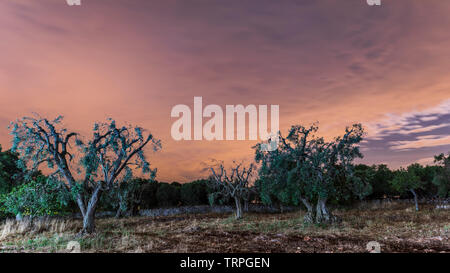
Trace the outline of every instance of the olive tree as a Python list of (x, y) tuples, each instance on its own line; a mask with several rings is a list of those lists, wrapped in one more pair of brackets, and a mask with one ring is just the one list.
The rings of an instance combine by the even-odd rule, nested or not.
[[(73, 195), (83, 217), (83, 227), (81, 234), (95, 232), (95, 212), (100, 198), (103, 192), (111, 190), (118, 181), (121, 176), (131, 176), (133, 169), (140, 169), (145, 173), (151, 173), (150, 165), (144, 154), (144, 147), (150, 143), (155, 151), (161, 147), (160, 141), (155, 139), (150, 133), (145, 136), (142, 127), (125, 126), (117, 127), (115, 121), (110, 119), (102, 123), (96, 123), (93, 128), (92, 136), (88, 141), (84, 142), (78, 133), (69, 131), (61, 125), (62, 115), (53, 120), (37, 116), (35, 117), (25, 117), (12, 123), (10, 127), (14, 138), (12, 150), (20, 154), (23, 167), (30, 167), (34, 170), (44, 163), (54, 172), (49, 176), (58, 176), (67, 188)], [(80, 160), (75, 160), (76, 156)]]
[(439, 164), (441, 168), (438, 171), (433, 180), (433, 184), (435, 184), (438, 188), (438, 195), (443, 198), (447, 197), (450, 193), (450, 152), (446, 157), (443, 153), (435, 157), (435, 163)]
[(256, 151), (255, 160), (261, 164), (259, 179), (263, 182), (261, 199), (266, 203), (272, 202), (271, 195), (276, 197), (283, 201), (287, 201), (296, 205), (301, 202), (306, 208), (308, 212), (305, 218), (305, 222), (312, 223), (329, 223), (338, 219), (329, 212), (327, 206), (327, 201), (340, 195), (337, 181), (347, 181), (350, 189), (360, 189), (365, 187), (355, 187), (353, 183), (365, 183), (360, 179), (354, 176), (354, 168), (353, 163), (354, 159), (362, 157), (358, 145), (362, 139), (363, 129), (360, 124), (355, 124), (350, 128), (346, 128), (344, 135), (337, 137), (330, 141), (325, 141), (324, 138), (315, 136), (319, 126), (314, 124), (309, 127), (298, 125), (292, 126), (286, 138), (278, 133), (279, 140), (277, 149), (273, 151), (267, 151), (261, 148), (262, 142), (254, 147)]
[(420, 178), (417, 174), (418, 170), (423, 167), (416, 163), (407, 167), (407, 169), (401, 168), (395, 172), (394, 177), (390, 182), (394, 190), (400, 193), (411, 192), (414, 198), (415, 206), (416, 211), (419, 211), (418, 198), (416, 191), (423, 187), (423, 183)]
[(252, 188), (249, 183), (254, 171), (254, 164), (250, 164), (248, 167), (244, 167), (242, 163), (236, 164), (227, 172), (222, 162), (216, 165), (218, 166), (209, 167), (212, 173), (211, 180), (215, 193), (220, 195), (223, 197), (230, 197), (234, 199), (236, 212), (235, 217), (237, 219), (241, 219), (243, 214), (243, 203), (247, 203), (250, 197), (251, 192)]

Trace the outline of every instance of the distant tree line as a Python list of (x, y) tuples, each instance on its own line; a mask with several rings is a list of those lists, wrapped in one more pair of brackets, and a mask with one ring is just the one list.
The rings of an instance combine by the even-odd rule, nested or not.
[[(416, 163), (404, 168), (392, 170), (385, 164), (374, 165), (356, 164), (354, 168), (354, 175), (363, 182), (366, 193), (363, 198), (337, 178), (335, 182), (339, 196), (329, 202), (334, 205), (349, 205), (358, 200), (363, 200), (389, 198), (414, 198), (413, 190), (419, 198), (445, 198), (450, 197), (450, 166), (449, 157), (442, 154), (436, 157), (437, 165), (425, 166)], [(224, 195), (217, 188), (217, 183), (212, 183), (215, 177), (185, 183), (171, 182), (159, 182), (153, 179), (134, 178), (128, 183), (124, 183), (107, 194), (102, 196), (99, 202), (99, 209), (106, 211), (115, 211), (117, 217), (128, 215), (136, 215), (139, 210), (146, 209), (216, 204), (227, 205), (235, 205), (235, 199), (230, 196)], [(9, 151), (2, 151), (0, 146), (0, 215), (62, 215), (77, 212), (77, 206), (69, 192), (39, 171), (28, 177), (17, 167), (18, 155)], [(260, 176), (250, 188), (247, 199), (243, 201), (242, 210), (250, 203), (265, 203), (274, 206), (295, 206), (301, 204), (293, 199), (285, 192), (291, 190), (285, 185), (268, 185), (263, 182), (264, 177)]]

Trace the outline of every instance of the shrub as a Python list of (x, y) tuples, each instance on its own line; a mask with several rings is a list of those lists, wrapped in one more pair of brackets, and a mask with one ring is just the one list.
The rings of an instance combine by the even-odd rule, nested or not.
[(0, 200), (1, 206), (0, 210), (7, 214), (30, 216), (61, 215), (67, 213), (71, 196), (69, 192), (65, 188), (61, 187), (61, 183), (53, 180), (41, 175), (37, 177), (29, 182), (13, 188), (11, 192), (7, 194), (3, 194)]
[(402, 194), (406, 192), (410, 192), (414, 195), (415, 206), (417, 211), (419, 210), (418, 201), (417, 190), (423, 188), (423, 184), (424, 184), (421, 180), (420, 176), (418, 174), (423, 167), (416, 163), (417, 164), (412, 164), (405, 169), (401, 168), (395, 172), (394, 178), (390, 182), (392, 186), (398, 193)]
[(175, 182), (171, 184), (167, 183), (160, 183), (158, 189), (156, 193), (158, 204), (159, 207), (171, 207), (179, 205), (180, 201), (180, 184)]
[(180, 193), (181, 203), (184, 205), (201, 205), (208, 204), (208, 188), (207, 181), (205, 180), (198, 180), (188, 183), (182, 184), (180, 188)]
[(155, 181), (150, 181), (150, 182), (143, 185), (142, 192), (141, 208), (147, 208), (145, 209), (153, 208), (158, 206), (157, 194), (158, 186), (159, 188), (159, 183)]

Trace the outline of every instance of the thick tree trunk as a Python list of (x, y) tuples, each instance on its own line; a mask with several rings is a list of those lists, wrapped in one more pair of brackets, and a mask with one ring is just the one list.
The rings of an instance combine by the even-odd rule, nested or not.
[(100, 186), (96, 188), (92, 194), (91, 198), (86, 209), (85, 215), (83, 217), (83, 228), (81, 232), (81, 234), (90, 234), (94, 232), (95, 230), (95, 214), (98, 202), (100, 198), (102, 191)]
[(306, 198), (301, 198), (302, 203), (304, 204), (307, 209), (307, 212), (305, 216), (304, 217), (304, 222), (308, 224), (310, 224), (314, 223), (315, 216), (312, 205), (310, 204)]
[(327, 209), (326, 208), (326, 200), (319, 198), (319, 199), (316, 206), (316, 214), (315, 221), (317, 224), (328, 223), (330, 217)]
[(410, 190), (414, 197), (415, 207), (416, 211), (419, 211), (418, 200), (416, 192), (415, 193), (414, 189), (412, 189)]
[(81, 234), (92, 234), (95, 230), (95, 210), (91, 209), (90, 211), (89, 208), (84, 218), (83, 219), (83, 228), (81, 232)]
[(316, 208), (315, 223), (318, 224), (330, 224), (338, 220), (337, 219), (337, 218), (330, 213), (332, 212), (329, 212), (326, 206), (326, 202), (327, 200), (323, 198), (319, 198), (317, 203)]
[(233, 199), (235, 199), (236, 211), (235, 219), (237, 219), (237, 220), (242, 218), (242, 203), (240, 199), (236, 197)]

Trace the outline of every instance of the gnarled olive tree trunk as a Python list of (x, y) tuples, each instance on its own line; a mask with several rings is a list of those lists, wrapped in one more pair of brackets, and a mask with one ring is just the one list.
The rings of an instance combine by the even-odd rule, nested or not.
[(98, 203), (99, 200), (102, 193), (101, 187), (100, 186), (95, 189), (93, 193), (84, 212), (84, 214), (82, 209), (83, 219), (83, 227), (80, 233), (81, 234), (90, 234), (94, 232), (95, 230), (95, 214)]
[(326, 206), (326, 203), (327, 199), (323, 198), (318, 199), (314, 210), (314, 206), (304, 198), (301, 199), (301, 200), (307, 209), (307, 213), (304, 217), (304, 222), (308, 224), (330, 224), (338, 221), (338, 218), (331, 213)]
[(315, 223), (318, 224), (327, 224), (332, 222), (332, 216), (330, 212), (328, 210), (326, 206), (326, 202), (327, 200), (323, 198), (319, 198), (317, 202), (316, 208)]
[(306, 198), (301, 198), (302, 203), (304, 204), (307, 209), (307, 212), (305, 216), (304, 217), (304, 222), (309, 224), (314, 223), (315, 215), (314, 210), (313, 212), (313, 207), (310, 203)]

